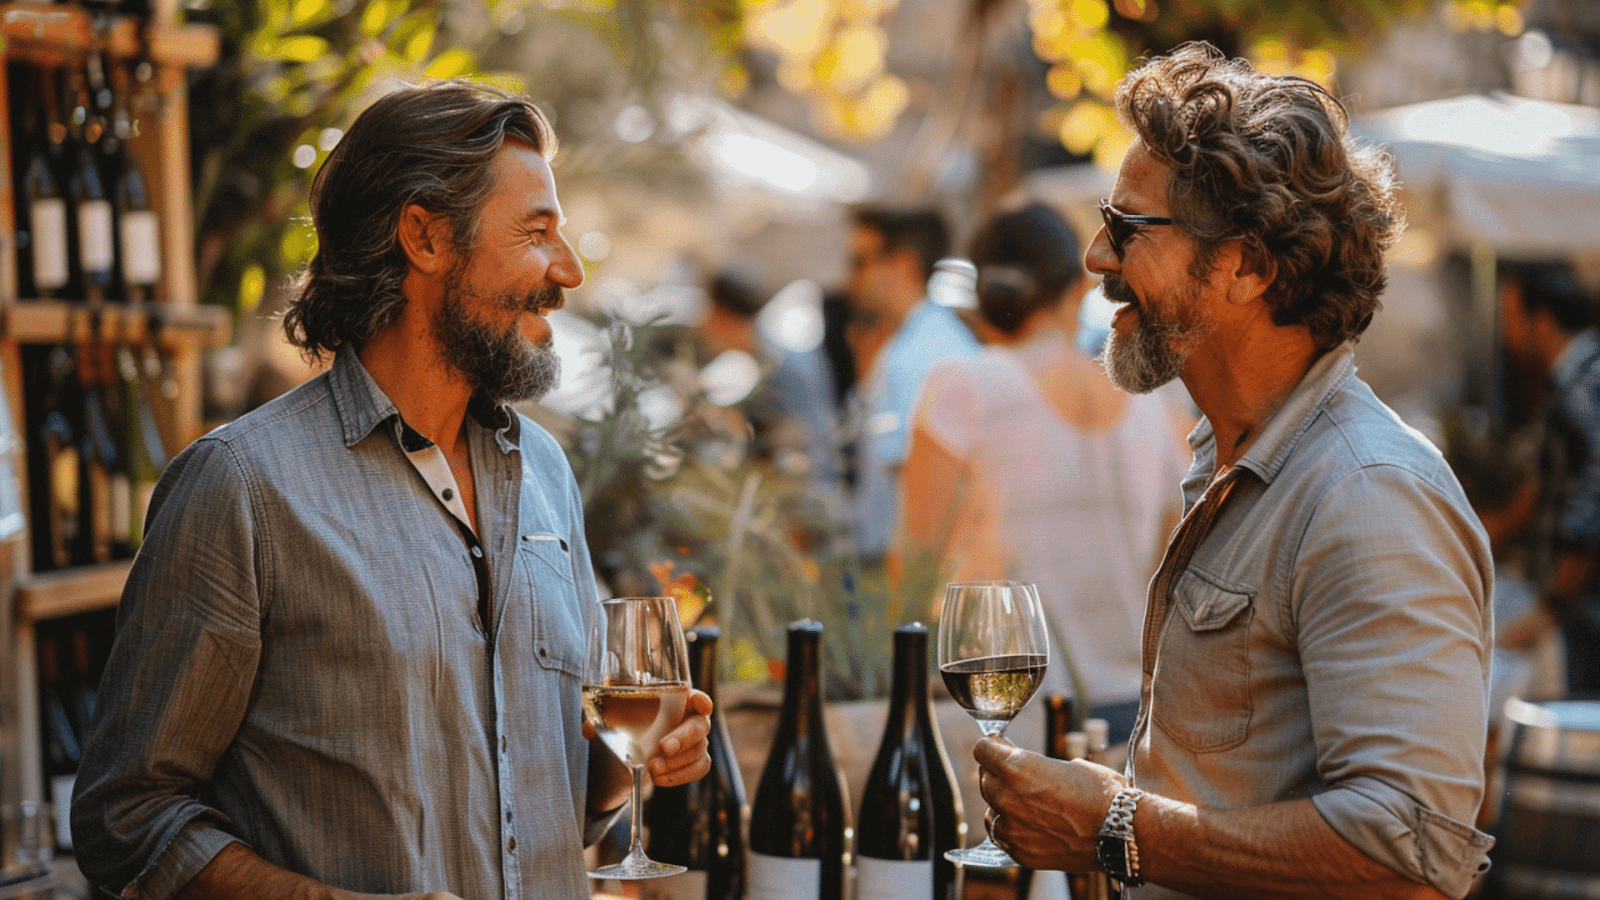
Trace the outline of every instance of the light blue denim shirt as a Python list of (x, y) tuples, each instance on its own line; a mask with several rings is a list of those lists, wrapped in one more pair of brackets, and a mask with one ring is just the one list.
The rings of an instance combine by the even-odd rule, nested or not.
[(79, 865), (93, 881), (128, 898), (168, 898), (230, 842), (242, 841), (271, 862), (343, 888), (372, 893), (449, 890), (469, 900), (589, 897), (582, 855), (588, 744), (580, 735), (580, 691), (586, 620), (597, 594), (583, 533), (581, 498), (562, 450), (546, 432), (504, 408), (476, 407), (468, 425), (481, 542), (491, 579), (491, 628), (481, 627), (472, 544), (459, 527), (438, 478), (431, 484), (402, 448), (400, 416), (351, 351), (343, 350), (329, 372), (196, 441), (168, 467), (154, 496), (147, 533), (119, 606), (119, 626), (78, 780), (72, 825)]
[[(1152, 583), (1144, 634), (1142, 709), (1129, 763), (1138, 787), (1209, 807), (1240, 808), (1310, 797), (1323, 817), (1342, 838), (1395, 872), (1460, 899), (1486, 865), (1491, 839), (1472, 827), (1483, 793), (1489, 662), (1492, 644), (1492, 565), (1487, 539), (1450, 468), (1432, 444), (1405, 425), (1355, 376), (1351, 345), (1325, 353), (1270, 420), (1240, 462), (1216, 483), (1233, 483), (1185, 567), (1176, 549), (1200, 516), (1187, 516)], [(1189, 437), (1196, 460), (1184, 485), (1187, 512), (1203, 513), (1217, 455), (1214, 432), (1204, 419)], [(1155, 885), (1132, 891), (1141, 900), (1182, 896)]]

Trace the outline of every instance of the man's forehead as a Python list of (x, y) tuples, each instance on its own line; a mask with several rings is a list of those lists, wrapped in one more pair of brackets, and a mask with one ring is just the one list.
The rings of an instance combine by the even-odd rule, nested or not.
[(1145, 214), (1159, 214), (1167, 211), (1167, 189), (1171, 174), (1171, 169), (1148, 152), (1137, 138), (1127, 152), (1120, 167), (1112, 199), (1113, 205), (1126, 212)]

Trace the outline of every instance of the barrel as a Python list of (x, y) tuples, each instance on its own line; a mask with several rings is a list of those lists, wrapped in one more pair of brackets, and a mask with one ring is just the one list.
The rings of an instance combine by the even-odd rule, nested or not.
[(1515, 699), (1508, 702), (1505, 712), (1513, 730), (1506, 760), (1505, 792), (1490, 877), (1491, 893), (1498, 900), (1600, 900), (1600, 699), (1577, 699), (1534, 703)]

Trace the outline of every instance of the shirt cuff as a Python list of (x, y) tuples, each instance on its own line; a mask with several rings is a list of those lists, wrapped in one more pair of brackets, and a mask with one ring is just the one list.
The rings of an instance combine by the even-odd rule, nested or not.
[(1495, 840), (1470, 826), (1428, 809), (1396, 791), (1374, 791), (1375, 797), (1363, 792), (1362, 787), (1340, 786), (1311, 798), (1325, 821), (1346, 841), (1390, 870), (1419, 883), (1428, 883), (1450, 897), (1459, 900), (1467, 894), (1476, 879), (1490, 868), (1487, 852)]
[(120, 895), (125, 900), (168, 900), (186, 885), (228, 845), (239, 839), (197, 819), (185, 824), (167, 845)]

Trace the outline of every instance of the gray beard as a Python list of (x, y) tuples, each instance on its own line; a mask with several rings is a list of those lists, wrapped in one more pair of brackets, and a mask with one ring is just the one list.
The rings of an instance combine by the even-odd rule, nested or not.
[(1177, 378), (1191, 355), (1214, 329), (1214, 323), (1209, 321), (1170, 321), (1150, 324), (1140, 311), (1138, 324), (1131, 334), (1125, 335), (1113, 329), (1103, 350), (1102, 363), (1109, 378), (1115, 386), (1127, 392), (1141, 394), (1153, 391)]
[[(548, 342), (536, 345), (524, 338), (515, 327), (500, 329), (471, 315), (468, 311), (459, 286), (451, 286), (435, 317), (435, 332), (440, 343), (439, 352), (444, 362), (465, 377), (474, 394), (494, 403), (536, 401), (543, 398), (560, 382), (560, 361)], [(559, 287), (553, 285), (531, 297), (505, 296), (496, 298), (496, 302), (509, 309), (530, 309), (558, 305)]]

